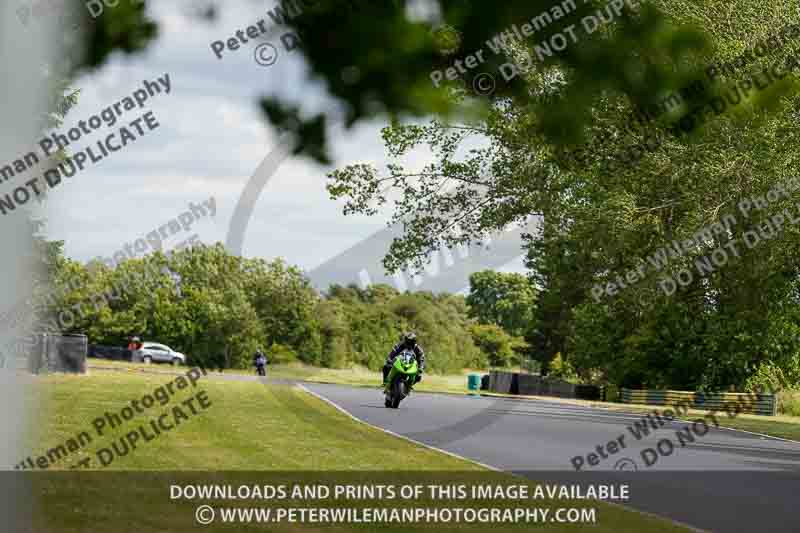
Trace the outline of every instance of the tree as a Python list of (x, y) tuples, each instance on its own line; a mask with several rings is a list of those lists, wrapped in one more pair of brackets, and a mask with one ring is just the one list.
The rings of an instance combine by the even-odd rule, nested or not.
[[(455, 372), (467, 367), (484, 367), (489, 357), (497, 364), (514, 364), (522, 342), (493, 325), (482, 328), (478, 346), (463, 296), (427, 293), (401, 294), (391, 287), (330, 287), (326, 296), (317, 293), (298, 269), (280, 260), (245, 259), (229, 254), (221, 244), (210, 246), (200, 245), (167, 255), (158, 252), (142, 258), (125, 261), (113, 268), (95, 261), (87, 265), (63, 257), (59, 243), (52, 243), (55, 290), (49, 303), (57, 320), (52, 326), (66, 333), (85, 332), (92, 344), (124, 345), (132, 335), (166, 344), (189, 355), (189, 363), (213, 368), (249, 368), (255, 348), (263, 347), (277, 364), (300, 360), (311, 365), (338, 368), (354, 364), (378, 370), (403, 331), (415, 329), (428, 354), (428, 369), (434, 372)], [(181, 276), (181, 291), (178, 295), (169, 271)]]
[(536, 292), (532, 284), (525, 276), (515, 273), (503, 273), (488, 270), (480, 272), (476, 272), (470, 276), (470, 287), (466, 302), (469, 307), (469, 315), (482, 324), (495, 324), (501, 327), (511, 335), (522, 336), (533, 327), (533, 315), (536, 297)]
[[(31, 322), (41, 328), (47, 317), (47, 304), (45, 300), (52, 289), (51, 283), (56, 273), (64, 266), (63, 241), (46, 241), (42, 231), (47, 222), (41, 211), (41, 206), (46, 200), (46, 189), (37, 199), (40, 203), (25, 213), (24, 225), (32, 243), (31, 253), (25, 259), (24, 270), (32, 276), (33, 285), (28, 306), (31, 312)], [(77, 104), (80, 91), (72, 88), (69, 81), (52, 73), (44, 73), (41, 82), (47, 89), (48, 102), (46, 112), (37, 118), (37, 123), (42, 132), (62, 125), (72, 108)], [(62, 148), (44, 163), (50, 169), (59, 161), (68, 156)]]
[(470, 327), (470, 332), (476, 345), (487, 357), (489, 366), (494, 367), (507, 367), (511, 366), (514, 353), (513, 348), (514, 341), (510, 335), (501, 327), (493, 324), (477, 324)]
[[(548, 375), (550, 363), (557, 354), (567, 354), (567, 342), (573, 328), (575, 307), (585, 302), (593, 281), (592, 277), (594, 272), (592, 248), (580, 239), (569, 238), (569, 234), (560, 228), (559, 222), (551, 223), (549, 219), (542, 222), (541, 232), (536, 238), (529, 236), (526, 240), (527, 253), (526, 264), (530, 269), (532, 281), (538, 289), (537, 304), (533, 311), (532, 327), (523, 334), (529, 346), (528, 356), (539, 362), (543, 374)], [(565, 200), (564, 212), (570, 212), (572, 204)]]
[(309, 363), (318, 362), (321, 355), (322, 348), (315, 324), (315, 313), (320, 300), (319, 295), (308, 280), (297, 267), (288, 265), (281, 259), (268, 263), (260, 259), (249, 259), (243, 262), (248, 275), (243, 285), (245, 292), (251, 296), (251, 300), (262, 323), (269, 344), (277, 343), (294, 348), (301, 359)]
[[(584, 131), (584, 152), (563, 149), (540, 130), (549, 119), (538, 108), (552, 103), (557, 108), (570, 102), (569, 94), (580, 89), (584, 73), (568, 67), (533, 67), (524, 73), (538, 106), (511, 97), (497, 101), (480, 123), (449, 123), (435, 120), (424, 126), (394, 124), (382, 133), (390, 156), (398, 159), (418, 147), (430, 147), (435, 160), (420, 170), (391, 161), (384, 174), (369, 164), (351, 165), (329, 174), (331, 195), (346, 201), (345, 212), (367, 214), (375, 206), (395, 201), (395, 222), (403, 221), (407, 232), (393, 243), (384, 263), (391, 270), (413, 261), (421, 268), (425, 256), (436, 248), (486, 239), (486, 235), (537, 214), (544, 218), (539, 234), (528, 238), (528, 262), (538, 289), (535, 328), (528, 340), (545, 363), (558, 353), (584, 375), (604, 374), (604, 379), (650, 386), (697, 388), (741, 387), (759, 365), (776, 358), (775, 345), (792, 341), (791, 330), (770, 328), (767, 321), (784, 315), (794, 300), (799, 229), (785, 225), (778, 235), (728, 256), (723, 267), (714, 267), (666, 295), (663, 290), (664, 279), (684, 269), (695, 269), (711, 254), (744, 239), (745, 232), (756, 231), (799, 199), (796, 192), (744, 217), (737, 205), (753, 197), (763, 198), (784, 176), (797, 176), (796, 140), (798, 136), (796, 82), (800, 62), (789, 44), (711, 83), (706, 77), (686, 78), (670, 88), (673, 92), (701, 80), (699, 90), (681, 92), (682, 103), (645, 127), (628, 121), (640, 102), (610, 85), (594, 95)], [(649, 80), (652, 67), (684, 73), (712, 64), (735, 62), (744, 49), (771, 38), (783, 25), (793, 6), (759, 1), (759, 19), (753, 19), (752, 3), (734, 2), (723, 15), (711, 2), (701, 2), (704, 29), (713, 37), (714, 53), (698, 53), (676, 60), (669, 54), (630, 48), (630, 55), (648, 64), (640, 69), (627, 62), (632, 77)], [(674, 241), (684, 242), (705, 226), (726, 217), (739, 217), (734, 227), (697, 241), (692, 249), (656, 268), (646, 259)], [(675, 26), (700, 23), (697, 9), (666, 1), (659, 4)], [(783, 81), (772, 80), (765, 89), (751, 90), (736, 104), (734, 99), (764, 66), (778, 65)], [(713, 99), (731, 101), (724, 113), (706, 113)], [(644, 263), (646, 273), (633, 282), (627, 277)], [(383, 190), (389, 185), (398, 193), (393, 198)], [(651, 87), (653, 98), (666, 94)]]
[[(348, 127), (374, 116), (377, 110), (391, 116), (425, 116), (431, 113), (465, 116), (483, 108), (486, 98), (454, 99), (452, 93), (467, 94), (483, 71), (462, 69), (456, 82), (445, 81), (438, 89), (432, 82), (432, 72), (449, 68), (492, 43), (493, 48), (501, 45), (508, 52), (487, 55), (484, 67), (502, 81), (488, 100), (515, 99), (522, 105), (537, 105), (541, 120), (527, 124), (529, 128), (555, 140), (577, 139), (594, 95), (609, 88), (621, 91), (642, 107), (653, 103), (661, 91), (675, 85), (683, 75), (657, 63), (648, 63), (645, 58), (665, 54), (674, 59), (703, 46), (700, 31), (666, 24), (666, 17), (648, 4), (636, 11), (627, 8), (614, 16), (617, 23), (613, 32), (603, 25), (587, 33), (580, 21), (585, 17), (598, 17), (597, 11), (606, 7), (607, 1), (581, 2), (546, 0), (510, 0), (502, 4), (438, 0), (429, 3), (433, 18), (414, 17), (411, 1), (395, 0), (390, 2), (322, 0), (314, 2), (281, 2), (282, 13), (272, 10), (304, 44), (297, 51), (305, 57), (311, 76), (322, 80), (334, 105), (347, 110), (344, 121)], [(122, 0), (117, 6), (105, 8), (97, 19), (88, 20), (87, 10), (87, 54), (74, 68), (100, 68), (116, 49), (128, 54), (142, 52), (158, 35), (158, 25), (146, 16), (145, 3)], [(325, 163), (328, 159), (327, 140), (332, 114), (311, 113), (288, 100), (275, 96), (262, 98), (262, 109), (272, 124), (295, 137), (295, 153), (303, 153)], [(519, 45), (551, 50), (530, 57), (547, 65), (561, 62), (576, 73), (575, 81), (559, 100), (546, 107), (532, 96), (526, 76), (500, 77), (500, 66), (513, 60), (521, 63)], [(511, 28), (528, 22), (534, 17), (549, 19), (547, 25), (518, 44)], [(223, 7), (221, 2), (211, 2), (201, 15), (212, 21)], [(253, 19), (266, 18), (258, 11)], [(643, 71), (641, 75), (630, 75), (634, 71)]]
[(348, 323), (344, 304), (337, 300), (328, 300), (319, 303), (316, 313), (322, 339), (322, 350), (320, 362), (323, 366), (336, 368), (343, 367), (349, 356), (348, 349), (350, 342)]

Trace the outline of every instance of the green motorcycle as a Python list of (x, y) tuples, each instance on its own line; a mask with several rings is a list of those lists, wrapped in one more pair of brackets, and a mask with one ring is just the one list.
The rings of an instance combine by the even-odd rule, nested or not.
[(388, 375), (385, 390), (385, 407), (390, 408), (397, 408), (402, 400), (409, 395), (415, 383), (418, 372), (418, 367), (415, 355), (412, 350), (406, 350), (397, 356), (391, 369)]

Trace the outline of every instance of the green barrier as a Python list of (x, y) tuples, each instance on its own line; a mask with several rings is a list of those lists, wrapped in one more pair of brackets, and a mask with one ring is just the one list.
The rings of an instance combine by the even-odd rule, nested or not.
[(685, 391), (641, 390), (621, 389), (620, 398), (622, 403), (640, 404), (664, 406), (664, 405), (687, 404), (690, 408), (706, 410), (720, 410), (735, 409), (739, 412), (767, 416), (775, 416), (777, 412), (777, 400), (774, 394), (748, 393), (708, 393)]
[(471, 394), (479, 394), (480, 387), (481, 381), (481, 376), (477, 374), (470, 374), (468, 377), (468, 389)]

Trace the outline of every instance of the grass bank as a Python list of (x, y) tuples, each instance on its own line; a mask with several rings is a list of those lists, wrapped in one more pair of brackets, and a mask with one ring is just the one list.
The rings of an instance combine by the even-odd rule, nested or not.
[[(173, 376), (93, 370), (90, 376), (61, 375), (44, 378), (41, 383), (49, 392), (46, 403), (48, 423), (42, 425), (42, 433), (36, 441), (42, 443), (31, 450), (37, 455), (85, 431), (93, 437), (93, 445), (67, 456), (52, 467), (66, 469), (85, 457), (95, 455), (97, 449), (110, 447), (132, 429), (175, 406), (181, 406), (189, 418), (179, 420), (175, 430), (166, 431), (121, 458), (117, 453), (109, 468), (127, 470), (184, 470), (188, 469), (245, 470), (379, 470), (396, 460), (397, 453), (408, 457), (403, 461), (408, 469), (474, 469), (468, 464), (413, 445), (353, 422), (343, 414), (297, 388), (283, 385), (266, 385), (256, 382), (217, 381), (201, 378), (195, 386), (179, 390), (176, 385), (164, 406), (159, 403), (130, 420), (112, 429), (104, 413), (119, 414), (133, 400), (138, 399), (173, 381)], [(181, 404), (202, 390), (211, 405), (204, 409), (195, 401), (196, 415), (191, 414), (191, 407)], [(102, 436), (97, 434), (94, 423), (97, 418), (106, 419)], [(165, 426), (175, 421), (170, 417), (164, 420)], [(95, 460), (90, 467), (103, 468)]]

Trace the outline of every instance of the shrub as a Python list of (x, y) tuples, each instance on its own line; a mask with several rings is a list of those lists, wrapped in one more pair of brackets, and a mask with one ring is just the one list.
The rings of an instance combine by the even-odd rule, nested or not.
[(514, 354), (513, 347), (513, 338), (499, 326), (491, 324), (487, 325), (476, 324), (469, 329), (474, 343), (485, 355), (491, 367), (507, 367), (511, 365)]
[(272, 345), (267, 352), (267, 356), (270, 363), (280, 364), (284, 364), (296, 361), (298, 360), (298, 355), (291, 347), (277, 343)]
[(800, 390), (784, 390), (777, 393), (778, 408), (777, 409), (779, 414), (790, 416), (800, 416)]
[(548, 375), (549, 377), (558, 378), (570, 382), (576, 382), (577, 378), (577, 373), (568, 359), (564, 358), (559, 351), (550, 363), (550, 370)]

